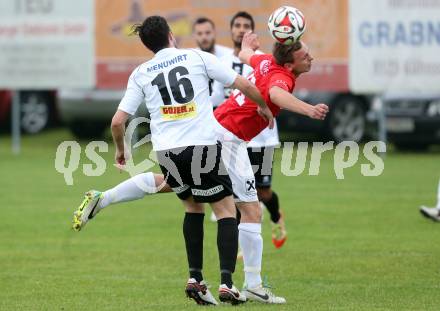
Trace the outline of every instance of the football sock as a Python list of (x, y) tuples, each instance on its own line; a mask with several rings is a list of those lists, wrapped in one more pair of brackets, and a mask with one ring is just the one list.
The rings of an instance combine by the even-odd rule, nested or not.
[(221, 273), (221, 284), (226, 284), (230, 289), (232, 286), (232, 274), (235, 270), (236, 261), (237, 257), (238, 245), (238, 231), (237, 222), (235, 218), (224, 218), (217, 221), (218, 227), (217, 238), (217, 242), (219, 257)]
[(196, 213), (185, 213), (183, 224), (183, 233), (185, 241), (189, 270), (190, 278), (194, 278), (199, 282), (203, 280), (202, 272), (203, 260), (203, 256), (204, 220), (204, 214)]
[(279, 210), (279, 202), (277, 194), (273, 191), (272, 190), (272, 195), (270, 199), (266, 201), (262, 201), (266, 207), (270, 214), (271, 220), (273, 223), (277, 223), (279, 220), (281, 216)]
[(239, 232), (239, 238), (240, 246), (243, 252), (243, 256), (245, 277), (245, 282), (248, 288), (253, 288), (259, 286), (262, 282), (260, 273), (261, 271), (262, 258), (263, 246), (263, 240), (261, 236), (261, 224), (257, 223), (242, 223), (238, 226)]
[(100, 208), (104, 208), (111, 204), (123, 202), (127, 201), (131, 201), (143, 198), (145, 195), (157, 192), (155, 182), (154, 174), (151, 172), (147, 172), (135, 176), (119, 184), (113, 188), (104, 192), (102, 200), (100, 200), (99, 205)]

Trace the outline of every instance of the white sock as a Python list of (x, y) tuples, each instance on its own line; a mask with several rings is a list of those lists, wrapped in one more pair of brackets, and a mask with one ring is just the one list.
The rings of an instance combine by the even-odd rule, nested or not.
[(261, 236), (261, 224), (253, 223), (240, 223), (238, 227), (239, 229), (239, 240), (240, 246), (243, 252), (243, 257), (245, 277), (245, 282), (248, 288), (254, 288), (258, 286), (262, 283), (261, 274), (262, 257), (263, 247), (263, 240)]
[(127, 201), (131, 201), (143, 198), (145, 195), (157, 192), (155, 182), (154, 174), (150, 172), (146, 172), (135, 176), (119, 184), (113, 188), (104, 192), (103, 193), (103, 198), (100, 202), (98, 207), (103, 208), (111, 204), (123, 202)]

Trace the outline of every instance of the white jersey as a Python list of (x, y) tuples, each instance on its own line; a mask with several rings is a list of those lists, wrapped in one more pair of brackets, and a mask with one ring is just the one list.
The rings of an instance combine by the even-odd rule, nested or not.
[[(275, 146), (280, 144), (279, 139), (277, 126), (276, 121), (273, 129), (269, 129), (268, 127), (255, 137), (248, 143), (248, 147), (254, 148), (263, 147), (270, 147)], [(233, 54), (228, 54), (219, 59), (224, 65), (225, 68), (229, 67), (233, 69), (239, 74), (243, 75), (245, 77), (249, 76), (253, 71), (252, 67), (242, 63), (238, 57)], [(211, 98), (212, 103), (214, 107), (216, 107), (224, 102), (230, 96), (232, 89), (216, 81), (213, 84), (213, 92)]]
[(213, 79), (227, 85), (233, 84), (237, 76), (236, 72), (229, 68), (225, 68), (214, 55), (193, 49), (185, 49), (167, 48), (161, 50), (150, 60), (137, 67), (130, 76), (126, 92), (119, 105), (119, 109), (133, 115), (144, 100), (150, 115), (151, 122), (150, 126), (152, 137), (153, 150), (166, 150), (180, 147), (198, 145), (213, 145), (217, 143), (214, 127), (216, 121), (213, 114), (213, 108), (209, 98), (209, 80)]
[[(216, 44), (215, 43), (213, 51), (211, 54), (215, 55), (219, 59), (227, 55), (232, 55), (233, 53), (233, 49), (230, 48), (222, 45)], [(201, 50), (200, 48), (196, 48), (197, 50)]]
[(214, 48), (214, 52), (213, 54), (220, 59), (221, 58), (228, 55), (232, 55), (233, 53), (233, 49), (230, 48), (222, 45), (215, 44)]

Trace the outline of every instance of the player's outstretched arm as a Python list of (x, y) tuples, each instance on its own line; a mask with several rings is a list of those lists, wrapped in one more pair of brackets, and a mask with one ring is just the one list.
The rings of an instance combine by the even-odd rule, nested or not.
[(269, 92), (270, 98), (273, 103), (284, 109), (307, 116), (313, 119), (324, 120), (329, 110), (327, 105), (323, 104), (311, 105), (295, 97), (295, 96), (281, 88), (273, 85)]
[(237, 77), (231, 87), (239, 90), (247, 97), (259, 106), (259, 114), (269, 122), (269, 128), (273, 128), (274, 124), (273, 115), (269, 108), (262, 97), (260, 92), (255, 85), (241, 75), (237, 75)]
[(250, 66), (250, 61), (251, 57), (255, 54), (255, 52), (260, 46), (259, 42), (255, 33), (249, 32), (244, 35), (242, 42), (241, 50), (239, 54), (239, 59), (244, 63)]

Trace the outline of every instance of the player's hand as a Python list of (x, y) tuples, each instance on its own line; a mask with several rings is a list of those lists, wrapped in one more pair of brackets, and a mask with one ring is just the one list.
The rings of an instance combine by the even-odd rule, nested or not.
[(309, 115), (310, 118), (320, 120), (324, 120), (329, 110), (328, 106), (325, 104), (324, 104), (321, 103), (314, 106), (313, 107)]
[(129, 153), (125, 150), (116, 150), (115, 157), (115, 159), (116, 165), (121, 166), (125, 166), (126, 164), (126, 162), (130, 157)]
[(272, 113), (270, 109), (267, 107), (264, 108), (258, 107), (257, 111), (260, 116), (264, 118), (264, 119), (268, 121), (268, 127), (271, 129), (273, 129), (274, 125), (274, 118)]
[(258, 38), (256, 34), (252, 32), (248, 32), (244, 34), (242, 42), (242, 49), (251, 49), (254, 51), (256, 51), (260, 46), (260, 42), (259, 44)]

